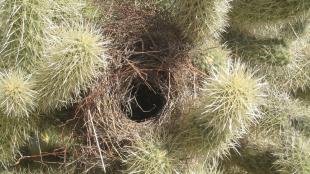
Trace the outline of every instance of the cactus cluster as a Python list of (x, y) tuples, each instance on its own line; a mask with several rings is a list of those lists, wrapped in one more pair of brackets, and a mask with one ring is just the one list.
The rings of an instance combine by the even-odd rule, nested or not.
[(255, 1), (241, 0), (120, 0), (0, 0), (0, 174), (26, 173), (111, 173), (146, 174), (304, 174), (310, 173), (310, 66), (310, 0), (259, 0)]

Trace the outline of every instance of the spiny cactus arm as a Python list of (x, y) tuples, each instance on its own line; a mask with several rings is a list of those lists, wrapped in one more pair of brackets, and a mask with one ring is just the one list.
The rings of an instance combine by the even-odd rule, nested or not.
[(221, 134), (224, 130), (233, 131), (236, 129), (241, 129), (246, 130), (249, 125), (256, 122), (261, 115), (258, 107), (263, 104), (265, 94), (264, 91), (266, 84), (262, 82), (262, 78), (256, 78), (253, 72), (244, 65), (237, 61), (233, 64), (229, 64), (227, 68), (221, 70), (217, 73), (214, 73), (210, 78), (206, 80), (204, 89), (205, 97), (202, 99), (205, 103), (204, 111), (198, 118), (202, 125), (213, 129), (212, 132), (216, 135), (217, 133)]
[(235, 165), (243, 169), (249, 173), (252, 174), (278, 174), (278, 173), (275, 168), (274, 169), (273, 163), (278, 159), (274, 154), (278, 148), (278, 143), (274, 141), (268, 137), (267, 139), (265, 135), (258, 135), (252, 132), (240, 141), (240, 147), (238, 147), (238, 153), (234, 152), (231, 152), (231, 156), (229, 160), (228, 165)]
[(12, 148), (11, 146), (11, 142), (7, 139), (1, 137), (0, 140), (1, 145), (0, 146), (0, 166), (3, 167), (1, 166), (6, 166), (10, 163), (11, 163), (15, 160), (15, 156), (18, 151), (18, 148)]
[(185, 37), (195, 42), (197, 41), (200, 42), (207, 37), (219, 38), (220, 34), (224, 31), (227, 24), (227, 20), (226, 16), (230, 8), (230, 0), (190, 0), (192, 1), (184, 0), (176, 0), (173, 6), (175, 11), (175, 15), (176, 21), (183, 30)]
[(1, 65), (8, 67), (17, 66), (26, 70), (29, 71), (33, 68), (38, 60), (42, 57), (44, 32), (49, 22), (50, 7), (47, 0), (6, 0), (2, 2), (0, 7), (1, 25), (1, 29), (4, 37), (1, 42), (0, 53), (1, 57)]
[(100, 21), (102, 16), (101, 16), (100, 12), (102, 7), (99, 7), (96, 1), (92, 0), (85, 0), (85, 3), (87, 5), (83, 8), (82, 13), (84, 18), (92, 20), (97, 22)]
[(78, 100), (82, 92), (89, 88), (102, 69), (105, 69), (107, 58), (105, 51), (105, 42), (103, 42), (99, 31), (89, 24), (84, 24), (80, 23), (73, 26), (63, 26), (60, 30), (60, 35), (57, 35), (50, 39), (50, 46), (46, 52), (46, 61), (42, 62), (37, 72), (34, 76), (37, 81), (41, 81), (36, 86), (36, 88), (39, 92), (39, 109), (46, 112), (64, 107), (73, 103)]
[(197, 120), (200, 125), (205, 128), (209, 137), (211, 137), (209, 143), (216, 149), (219, 144), (227, 144), (226, 148), (230, 147), (231, 148), (235, 147), (238, 143), (238, 139), (243, 136), (243, 134), (247, 132), (248, 127), (252, 124), (257, 122), (257, 120), (261, 115), (258, 107), (263, 104), (264, 98), (264, 87), (265, 85), (260, 78), (256, 78), (253, 72), (244, 65), (236, 61), (234, 64), (229, 64), (229, 66), (212, 75), (206, 82), (203, 93), (207, 94), (202, 98), (204, 105), (202, 114), (197, 116)]
[(307, 39), (307, 37), (303, 38), (299, 38), (292, 42), (289, 48), (292, 55), (292, 58), (290, 63), (284, 66), (270, 66), (266, 65), (262, 68), (263, 72), (266, 76), (266, 78), (272, 86), (278, 90), (285, 92), (292, 93), (290, 92), (295, 92), (300, 89), (305, 90), (310, 84), (310, 70), (309, 72), (310, 66), (310, 43)]
[(198, 154), (204, 154), (205, 159), (222, 158), (229, 155), (229, 150), (238, 146), (238, 139), (242, 137), (247, 131), (248, 127), (253, 123), (255, 123), (260, 116), (259, 107), (264, 100), (263, 91), (265, 84), (261, 82), (261, 79), (254, 77), (254, 74), (243, 65), (237, 62), (233, 65), (231, 64), (217, 73), (215, 73), (207, 80), (203, 90), (204, 95), (199, 99), (199, 103), (197, 108), (190, 109), (189, 113), (184, 115), (180, 122), (178, 123), (179, 131), (176, 131), (177, 134), (175, 144), (179, 152), (187, 151), (187, 156), (194, 156)]
[(52, 10), (53, 12), (52, 17), (52, 21), (57, 24), (60, 24), (64, 22), (74, 23), (81, 20), (83, 18), (82, 11), (83, 13), (83, 9), (87, 7), (86, 0), (54, 0), (50, 2), (51, 4)]
[(288, 93), (295, 92), (300, 89), (305, 90), (310, 83), (310, 73), (308, 70), (310, 67), (309, 35), (306, 34), (301, 37), (291, 41), (280, 39), (258, 39), (239, 33), (235, 31), (232, 31), (226, 35), (226, 39), (229, 39), (228, 43), (229, 47), (232, 51), (236, 57), (241, 57), (244, 62), (248, 62), (253, 66), (259, 66), (259, 75), (264, 76), (271, 86), (277, 90)]
[(225, 168), (224, 171), (225, 174), (251, 174), (249, 173), (245, 170), (238, 166), (231, 164), (229, 164), (229, 167)]
[(168, 146), (161, 138), (153, 137), (138, 137), (135, 141), (133, 145), (126, 150), (126, 155), (123, 162), (128, 168), (123, 172), (131, 174), (137, 173), (146, 174), (161, 174), (163, 173), (168, 174), (172, 174), (176, 173), (181, 169), (177, 166), (179, 161), (171, 156), (171, 151), (167, 148)]
[(238, 148), (239, 154), (235, 153), (232, 153), (232, 161), (246, 169), (251, 173), (281, 173), (272, 164), (279, 160), (279, 155), (274, 155), (281, 150), (281, 146), (288, 146), (280, 143), (283, 142), (283, 136), (291, 135), (293, 131), (300, 133), (300, 135), (307, 135), (307, 126), (304, 125), (304, 121), (307, 125), (307, 118), (310, 112), (308, 107), (302, 102), (291, 98), (288, 94), (277, 92), (274, 88), (269, 92), (268, 99), (265, 105), (262, 106), (262, 112), (264, 112), (264, 117), (259, 122), (259, 123), (246, 138), (241, 141), (241, 147)]
[[(271, 137), (279, 139), (279, 135), (285, 131), (285, 130), (294, 128), (302, 132), (308, 130), (306, 124), (308, 123), (307, 119), (310, 112), (310, 108), (303, 102), (297, 99), (293, 98), (286, 93), (276, 92), (276, 89), (273, 89), (267, 93), (269, 93), (268, 98), (265, 105), (263, 105), (261, 110), (264, 114), (263, 119), (261, 119), (256, 127), (256, 131), (265, 136)], [(303, 132), (306, 133), (308, 132)]]
[(221, 169), (217, 160), (212, 161), (210, 162), (206, 162), (203, 160), (195, 159), (197, 160), (192, 160), (189, 165), (188, 169), (185, 174), (207, 174), (224, 174), (224, 173)]
[(0, 172), (2, 174), (70, 174), (76, 172), (73, 170), (69, 170), (64, 167), (59, 168), (55, 167), (47, 166), (49, 167), (44, 166), (46, 167), (40, 167), (36, 168), (32, 167), (23, 167), (14, 169), (6, 170), (2, 172), (0, 169)]
[(282, 135), (284, 136), (282, 145), (280, 146), (282, 147), (279, 151), (275, 153), (278, 159), (274, 164), (275, 166), (278, 170), (280, 174), (295, 174), (299, 173), (301, 174), (306, 173), (310, 173), (310, 143), (309, 139), (302, 136), (297, 133), (287, 132), (286, 133)]
[(288, 108), (284, 109), (285, 108), (283, 105), (283, 109), (285, 110), (282, 110), (273, 105), (267, 105), (261, 109), (265, 112), (264, 119), (262, 119), (257, 127), (258, 131), (261, 131), (261, 134), (264, 134), (270, 136), (278, 137), (280, 132), (289, 127), (290, 127), (290, 121), (288, 113), (284, 112), (288, 110)]
[(0, 111), (8, 117), (29, 117), (29, 115), (35, 111), (37, 105), (36, 102), (37, 93), (34, 89), (34, 83), (31, 78), (31, 75), (27, 75), (22, 72), (18, 70), (16, 71), (11, 71), (5, 72), (0, 74)]
[(35, 155), (39, 154), (43, 152), (50, 152), (56, 149), (66, 149), (66, 153), (70, 153), (73, 146), (75, 142), (70, 133), (67, 129), (55, 126), (56, 125), (50, 125), (43, 127), (41, 124), (41, 128), (43, 128), (43, 130), (39, 130), (33, 137), (31, 137), (29, 145), (27, 146), (30, 154)]
[(34, 115), (30, 118), (23, 117), (19, 118), (13, 117), (8, 117), (2, 114), (0, 116), (0, 130), (1, 134), (0, 139), (0, 163), (2, 166), (6, 166), (11, 164), (15, 161), (18, 156), (19, 148), (24, 145), (25, 145), (27, 141), (30, 137), (31, 133), (37, 128), (38, 118)]
[(233, 9), (230, 14), (231, 20), (231, 25), (235, 28), (239, 29), (243, 32), (252, 34), (256, 36), (268, 37), (279, 36), (279, 32), (287, 27), (289, 27), (289, 23), (293, 23), (301, 22), (309, 17), (310, 11), (310, 2), (302, 0), (265, 0), (253, 1), (249, 2), (248, 0), (236, 0), (232, 2)]
[[(206, 130), (198, 123), (192, 118), (190, 118), (179, 121), (177, 129), (170, 133), (170, 134), (174, 135), (173, 141), (169, 143), (174, 150), (174, 155), (179, 159), (185, 159), (189, 158), (190, 159), (196, 157), (198, 154), (203, 156), (202, 160), (206, 161), (215, 160), (229, 155), (229, 149), (238, 146), (236, 141), (240, 136), (233, 133), (219, 136), (215, 137), (210, 136), (208, 130)], [(192, 115), (187, 114), (185, 117), (193, 117), (194, 114)], [(199, 114), (199, 112), (195, 112), (195, 115)], [(182, 152), (186, 151), (186, 153)]]
[(193, 59), (192, 61), (194, 66), (198, 68), (200, 70), (204, 72), (209, 72), (214, 68), (219, 68), (227, 66), (227, 62), (229, 57), (230, 57), (230, 52), (226, 47), (226, 46), (221, 44), (214, 40), (210, 39), (208, 39), (202, 44), (198, 46), (196, 46), (190, 50), (190, 54)]
[(310, 108), (308, 107), (307, 106), (305, 113), (305, 115), (302, 115), (293, 119), (292, 121), (293, 123), (292, 122), (293, 127), (303, 135), (308, 138), (310, 137)]
[(59, 25), (65, 23), (69, 23), (73, 24), (82, 20), (83, 19), (93, 19), (98, 16), (97, 9), (94, 5), (92, 1), (93, 0), (51, 0), (49, 1), (51, 8), (51, 20), (54, 24)]

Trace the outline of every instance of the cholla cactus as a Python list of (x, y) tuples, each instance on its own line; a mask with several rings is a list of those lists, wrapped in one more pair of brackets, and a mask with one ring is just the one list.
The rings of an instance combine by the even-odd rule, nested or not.
[(176, 21), (184, 31), (184, 36), (194, 41), (203, 41), (206, 37), (210, 37), (219, 38), (221, 31), (222, 33), (227, 25), (227, 14), (230, 8), (230, 0), (190, 0), (192, 1), (184, 0), (177, 0), (174, 5), (175, 11)]
[(193, 57), (193, 64), (200, 70), (206, 72), (208, 72), (214, 68), (222, 68), (226, 66), (227, 66), (227, 62), (230, 54), (229, 50), (225, 48), (225, 46), (212, 40), (207, 40), (207, 41), (199, 46), (195, 47), (191, 50), (191, 57)]
[(305, 90), (310, 83), (310, 72), (308, 71), (310, 67), (310, 56), (309, 41), (307, 41), (303, 38), (300, 38), (291, 43), (289, 50), (292, 56), (291, 62), (286, 65), (282, 66), (271, 66), (265, 65), (262, 69), (262, 73), (266, 74), (266, 79), (277, 89), (281, 91), (288, 92), (295, 92), (299, 89)]
[(287, 27), (289, 23), (301, 21), (309, 17), (310, 2), (303, 0), (262, 0), (250, 2), (250, 3), (246, 0), (236, 0), (232, 3), (233, 9), (231, 14), (232, 26), (239, 29), (243, 32), (252, 34), (256, 36), (269, 37), (274, 37), (279, 36), (279, 32)]
[(237, 139), (243, 135), (251, 124), (255, 123), (260, 116), (259, 111), (259, 107), (263, 101), (263, 89), (264, 85), (259, 78), (255, 78), (253, 73), (240, 63), (237, 62), (233, 65), (231, 65), (215, 74), (206, 81), (204, 89), (205, 96), (201, 99), (204, 103), (203, 112), (198, 116), (197, 120), (201, 125), (207, 129), (210, 140), (210, 144), (213, 144), (214, 148), (219, 148), (220, 152), (222, 149), (226, 155), (225, 149), (218, 146), (222, 141), (227, 143), (223, 145), (230, 143), (226, 148), (234, 147), (237, 143)]
[(289, 93), (293, 91), (295, 92), (299, 89), (305, 90), (305, 89), (310, 83), (310, 75), (308, 70), (310, 66), (309, 59), (310, 55), (309, 46), (309, 38), (308, 34), (304, 34), (304, 36), (291, 41), (280, 39), (257, 39), (253, 37), (247, 36), (234, 31), (227, 35), (229, 48), (232, 49), (234, 54), (236, 54), (242, 58), (242, 60), (254, 66), (260, 66), (260, 70), (259, 72), (262, 76), (266, 76), (266, 78), (274, 88), (280, 91)]
[(238, 166), (229, 166), (228, 169), (224, 170), (224, 172), (226, 172), (228, 174), (250, 174), (248, 172)]
[[(310, 173), (310, 151), (308, 138), (310, 134), (310, 100), (299, 95), (310, 96), (310, 0), (302, 0), (216, 0), (119, 0), (0, 0), (0, 173), (95, 173), (106, 171), (110, 173), (173, 174), (223, 174), (249, 173), (254, 174), (305, 174)], [(107, 48), (105, 38), (113, 40)], [(140, 107), (136, 113), (130, 107)], [(226, 27), (229, 32), (221, 37)], [(147, 90), (137, 88), (144, 84)], [(270, 85), (265, 89), (265, 79)], [(142, 105), (132, 105), (133, 100)]]
[(50, 14), (49, 4), (47, 0), (4, 0), (0, 5), (0, 14), (1, 18), (0, 31), (4, 32), (1, 44), (0, 51), (1, 59), (0, 63), (1, 67), (6, 67), (16, 66), (21, 69), (22, 68), (28, 71), (30, 71), (36, 63), (42, 56), (43, 47), (44, 33), (49, 22), (49, 12)]
[(147, 174), (171, 174), (178, 173), (179, 167), (177, 166), (179, 161), (171, 156), (171, 149), (166, 148), (170, 145), (165, 144), (165, 142), (161, 138), (151, 137), (140, 138), (138, 137), (131, 148), (130, 146), (128, 151), (126, 151), (127, 154), (124, 162), (127, 168), (125, 173), (132, 174), (136, 173)]
[(1, 143), (0, 150), (1, 154), (0, 157), (1, 161), (0, 159), (1, 166), (4, 166), (8, 164), (9, 163), (13, 162), (15, 158), (15, 156), (18, 150), (18, 146), (17, 148), (15, 147), (10, 147), (11, 141), (7, 141), (10, 139), (6, 139), (1, 137), (0, 141)]
[(239, 33), (238, 31), (230, 31), (226, 36), (229, 41), (228, 43), (229, 47), (233, 52), (239, 54), (242, 59), (255, 65), (260, 64), (269, 64), (277, 66), (287, 65), (287, 64), (291, 63), (296, 55), (296, 50), (290, 47), (294, 46), (289, 42), (283, 39), (258, 39), (252, 36), (248, 36), (243, 33)]
[(34, 90), (34, 84), (31, 80), (31, 75), (26, 75), (20, 71), (11, 71), (7, 72), (1, 74), (0, 81), (0, 108), (2, 113), (9, 117), (28, 117), (35, 110), (36, 106), (36, 97), (37, 93)]
[(206, 80), (203, 93), (205, 94), (199, 100), (201, 104), (198, 109), (190, 110), (189, 112), (179, 124), (181, 133), (177, 137), (176, 142), (180, 152), (187, 151), (187, 154), (194, 156), (198, 154), (204, 154), (205, 159), (210, 159), (218, 157), (221, 158), (228, 155), (230, 148), (236, 148), (239, 139), (246, 133), (249, 126), (257, 121), (260, 116), (259, 111), (259, 107), (263, 101), (263, 91), (264, 85), (259, 78), (254, 77), (254, 74), (243, 65), (237, 62), (234, 65), (230, 64), (226, 68), (222, 68), (219, 72), (215, 72), (210, 78)]
[[(243, 132), (230, 132), (228, 131), (224, 133), (217, 135), (212, 135), (210, 131), (213, 128), (209, 128), (200, 124), (199, 121), (196, 121), (197, 117), (202, 113), (201, 109), (199, 112), (195, 112), (189, 115), (186, 115), (184, 119), (178, 123), (180, 127), (172, 134), (175, 134), (175, 139), (169, 144), (173, 144), (175, 151), (176, 156), (180, 159), (194, 158), (197, 156), (203, 156), (199, 162), (205, 161), (207, 162), (222, 159), (230, 155), (230, 149), (235, 149), (236, 146), (238, 146), (238, 139), (242, 137)], [(182, 152), (186, 151), (186, 153)]]
[(288, 94), (284, 93), (275, 92), (275, 90), (271, 90), (265, 105), (262, 108), (262, 112), (264, 113), (264, 117), (260, 121), (258, 125), (258, 131), (261, 134), (278, 139), (281, 134), (286, 130), (291, 128), (293, 122), (299, 121), (301, 123), (303, 119), (306, 119), (310, 113), (310, 109), (301, 101), (291, 98)]
[(45, 144), (47, 149), (52, 148), (50, 147), (55, 147), (63, 145), (68, 146), (68, 147), (72, 145), (72, 142), (69, 135), (71, 135), (65, 130), (61, 131), (61, 128), (58, 128), (54, 126), (51, 126), (51, 127), (45, 130), (40, 133), (40, 138), (42, 142), (42, 144)]
[(39, 109), (43, 111), (49, 111), (69, 105), (75, 102), (79, 97), (83, 91), (90, 87), (93, 81), (100, 73), (100, 68), (104, 68), (107, 60), (107, 58), (105, 54), (104, 43), (101, 38), (100, 33), (94, 27), (89, 24), (84, 24), (80, 24), (68, 27), (64, 27), (59, 30), (60, 34), (50, 39), (49, 47), (46, 52), (46, 60), (41, 64), (35, 75), (35, 79), (41, 83), (37, 84), (36, 88), (39, 92)]
[(301, 109), (305, 109), (305, 111), (303, 115), (297, 115), (299, 116), (293, 119), (295, 120), (292, 120), (293, 124), (294, 129), (300, 132), (300, 134), (304, 135), (306, 137), (310, 137), (310, 124), (309, 126), (310, 121), (310, 117), (309, 113), (310, 111), (310, 107), (308, 106), (303, 106), (305, 107), (301, 107)]
[(284, 138), (284, 143), (283, 143), (281, 151), (277, 152), (276, 155), (278, 159), (275, 163), (275, 165), (278, 169), (281, 174), (305, 174), (310, 172), (310, 144), (309, 139), (297, 134), (295, 135), (290, 135), (290, 133), (286, 133), (289, 134), (285, 140)]
[(39, 127), (44, 127), (42, 131), (41, 129), (36, 136), (32, 137), (28, 147), (30, 153), (35, 155), (39, 154), (43, 152), (48, 152), (52, 151), (56, 149), (60, 149), (62, 148), (67, 150), (65, 151), (70, 151), (70, 150), (74, 144), (73, 138), (70, 136), (72, 136), (69, 131), (63, 128), (57, 127), (53, 125), (46, 125), (42, 126), (42, 125)]
[(230, 131), (230, 132), (246, 130), (249, 125), (256, 122), (260, 116), (259, 111), (259, 106), (263, 104), (264, 90), (264, 84), (261, 78), (256, 78), (251, 70), (248, 70), (245, 65), (236, 62), (234, 65), (231, 65), (209, 78), (205, 83), (204, 91), (205, 95), (202, 100), (205, 104), (204, 111), (198, 118), (202, 125), (212, 129), (211, 134), (216, 136), (221, 134), (226, 131)]
[(197, 160), (199, 161), (194, 161), (191, 163), (190, 164), (188, 171), (187, 170), (186, 174), (218, 174), (224, 174), (222, 170), (221, 170), (217, 161), (207, 162), (200, 162), (204, 160)]
[[(83, 20), (82, 12), (85, 7), (86, 7), (86, 3), (85, 0), (54, 0), (56, 1), (51, 1), (51, 5), (53, 13), (52, 14), (52, 20), (56, 23), (71, 22), (73, 23), (81, 20), (82, 18)], [(70, 19), (70, 21), (66, 20), (69, 19)]]
[[(234, 168), (242, 170), (238, 172), (241, 173), (243, 169), (245, 173), (258, 174), (272, 174), (277, 173), (273, 166), (273, 164), (277, 159), (273, 153), (277, 150), (279, 145), (279, 141), (275, 139), (271, 136), (261, 133), (260, 130), (256, 130), (254, 129), (245, 136), (240, 142), (240, 147), (238, 147), (238, 153), (232, 152), (230, 159), (225, 161), (225, 168), (229, 168), (227, 169), (230, 170)], [(230, 167), (234, 165), (236, 167)], [(236, 173), (237, 171), (231, 173)], [(278, 137), (281, 135), (277, 135)]]
[(23, 169), (18, 169), (7, 171), (1, 172), (1, 174), (69, 174), (74, 172), (75, 171), (67, 170), (63, 169), (65, 168), (48, 167), (44, 168), (44, 167), (37, 169), (32, 169), (30, 166), (29, 168)]
[(1, 133), (0, 140), (0, 162), (2, 166), (5, 166), (10, 164), (14, 162), (15, 158), (19, 157), (18, 156), (19, 148), (24, 145), (25, 145), (27, 141), (30, 137), (31, 133), (37, 126), (37, 118), (33, 115), (31, 119), (24, 117), (20, 118), (12, 117), (8, 117), (4, 115), (0, 115), (0, 129)]

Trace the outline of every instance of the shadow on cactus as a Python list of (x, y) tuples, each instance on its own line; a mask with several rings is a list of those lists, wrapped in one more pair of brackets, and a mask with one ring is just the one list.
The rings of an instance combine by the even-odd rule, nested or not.
[[(65, 151), (70, 151), (74, 144), (74, 141), (70, 132), (70, 131), (67, 130), (63, 128), (52, 125), (53, 126), (47, 126), (48, 128), (41, 131), (35, 136), (34, 135), (30, 141), (29, 150), (30, 155), (46, 154), (50, 153), (52, 157), (52, 152), (59, 152), (59, 156), (65, 156), (67, 155)], [(57, 157), (57, 154), (53, 156)]]
[(258, 39), (252, 36), (248, 36), (243, 33), (241, 33), (230, 28), (229, 32), (225, 34), (225, 40), (228, 40), (228, 46), (234, 54), (236, 54), (241, 57), (243, 61), (250, 62), (253, 64), (271, 64), (277, 66), (281, 66), (289, 64), (294, 58), (294, 52), (290, 52), (290, 43), (282, 39)]
[[(254, 1), (250, 3), (246, 0), (236, 0), (232, 2), (233, 9), (230, 14), (232, 26), (237, 29), (245, 33), (249, 33), (254, 36), (265, 38), (270, 37), (268, 38), (278, 37), (282, 35), (282, 37), (287, 37), (287, 32), (285, 32), (286, 28), (290, 28), (295, 25), (296, 32), (299, 28), (298, 23), (304, 23), (309, 16), (310, 12), (310, 5), (309, 1), (303, 0), (264, 0)], [(294, 31), (289, 31), (290, 34), (294, 35)]]
[(283, 92), (291, 93), (300, 90), (304, 91), (310, 83), (310, 75), (308, 70), (310, 66), (309, 59), (310, 52), (309, 49), (309, 43), (308, 34), (306, 33), (303, 34), (304, 37), (298, 37), (293, 40), (273, 39), (258, 39), (239, 33), (235, 31), (231, 31), (225, 36), (228, 41), (229, 48), (231, 49), (235, 58), (241, 57), (243, 61), (249, 63), (249, 65), (257, 67), (258, 66), (260, 67), (258, 72), (261, 76), (265, 76), (266, 79), (272, 87), (276, 90)]
[(310, 68), (310, 51), (309, 42), (304, 38), (298, 38), (292, 42), (289, 47), (289, 51), (292, 57), (291, 61), (287, 65), (281, 66), (275, 66), (269, 65), (262, 66), (260, 74), (265, 74), (267, 81), (276, 89), (280, 91), (290, 93), (294, 93), (299, 90), (305, 91), (310, 84), (310, 71), (308, 71)]
[[(26, 141), (24, 140), (21, 145), (19, 145), (17, 150), (15, 150), (19, 153), (15, 155), (14, 166), (11, 162), (7, 169), (9, 171), (19, 173), (25, 172), (26, 173), (30, 173), (31, 171), (40, 173), (46, 171), (44, 172), (53, 171), (58, 171), (58, 173), (80, 173), (83, 168), (81, 164), (76, 161), (77, 157), (76, 156), (79, 150), (80, 142), (77, 140), (78, 136), (74, 132), (74, 126), (76, 122), (73, 123), (69, 122), (64, 123), (63, 117), (69, 117), (71, 113), (67, 111), (60, 111), (49, 115), (40, 115), (40, 120), (35, 118), (29, 120), (29, 128), (31, 125), (31, 131), (25, 132), (27, 137)], [(30, 121), (35, 121), (36, 125)], [(0, 169), (1, 172), (1, 166)]]
[(235, 166), (252, 174), (279, 174), (275, 168), (274, 168), (273, 164), (278, 158), (274, 154), (275, 150), (279, 148), (277, 142), (272, 138), (260, 133), (258, 130), (257, 133), (251, 132), (244, 137), (240, 142), (240, 147), (238, 147), (238, 152), (231, 152), (231, 158), (227, 159), (228, 163), (224, 166)]

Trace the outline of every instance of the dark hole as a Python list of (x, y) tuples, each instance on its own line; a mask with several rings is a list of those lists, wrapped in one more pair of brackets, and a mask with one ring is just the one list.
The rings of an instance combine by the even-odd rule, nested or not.
[(145, 84), (141, 84), (133, 88), (131, 95), (133, 98), (129, 104), (132, 111), (127, 113), (128, 117), (132, 120), (138, 122), (142, 122), (152, 118), (154, 118), (158, 116), (165, 103), (165, 97), (164, 97), (159, 89), (151, 89), (147, 86)]

